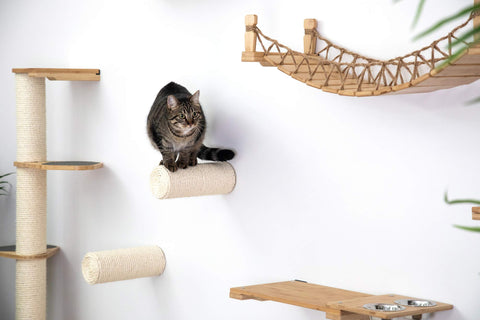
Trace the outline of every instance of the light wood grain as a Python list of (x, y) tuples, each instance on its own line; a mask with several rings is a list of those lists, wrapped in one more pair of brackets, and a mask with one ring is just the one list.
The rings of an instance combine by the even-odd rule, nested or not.
[(369, 296), (368, 294), (329, 287), (297, 281), (288, 281), (282, 282), (240, 287), (230, 289), (230, 294), (232, 298), (236, 298), (241, 297), (241, 300), (250, 299), (257, 299), (274, 301), (298, 306), (323, 311), (331, 309), (327, 307), (327, 302), (344, 299), (348, 299), (360, 297)]
[(472, 207), (472, 219), (475, 220), (480, 220), (480, 207)]
[(242, 56), (241, 61), (244, 62), (260, 62), (264, 61), (264, 53), (262, 52), (242, 52)]
[(351, 312), (354, 313), (378, 317), (384, 319), (389, 319), (414, 315), (449, 310), (453, 308), (453, 305), (434, 301), (438, 305), (429, 307), (423, 307), (405, 306), (405, 310), (388, 312), (367, 309), (363, 307), (365, 304), (372, 303), (379, 303), (394, 304), (394, 301), (400, 299), (425, 300), (431, 300), (429, 299), (420, 299), (399, 295), (389, 294), (387, 295), (380, 295), (356, 298), (352, 299), (344, 299), (327, 303), (327, 306), (333, 309)]
[(73, 69), (51, 68), (15, 68), (11, 70), (14, 73), (22, 73), (27, 74), (31, 77), (42, 77), (47, 78), (50, 80), (83, 81), (100, 81), (100, 69)]
[(103, 167), (103, 163), (99, 162), (83, 161), (49, 161), (45, 162), (14, 162), (14, 166), (18, 168), (30, 168), (44, 170), (91, 170), (98, 169)]
[(11, 259), (22, 260), (31, 260), (46, 259), (51, 257), (57, 253), (60, 249), (58, 246), (53, 246), (49, 245), (47, 248), (45, 253), (38, 254), (32, 255), (22, 255), (16, 254), (16, 248), (15, 244), (10, 246), (6, 246), (0, 247), (0, 257), (11, 258)]
[[(248, 52), (255, 52), (256, 50), (257, 35), (256, 32), (252, 31), (246, 31), (245, 34), (245, 51)], [(253, 27), (257, 25), (258, 17), (254, 14), (250, 14), (252, 15), (247, 15), (245, 18), (245, 23), (246, 27)]]
[(401, 90), (401, 91), (398, 90), (393, 92), (387, 93), (390, 94), (407, 94), (422, 93), (426, 93), (435, 91), (439, 90), (448, 89), (454, 87), (454, 86), (449, 85), (451, 86), (440, 86), (422, 87), (412, 86)]
[(317, 39), (315, 35), (311, 33), (316, 29), (318, 24), (316, 19), (305, 19), (304, 22), (305, 35), (304, 36), (304, 53), (309, 54), (315, 54), (316, 50), (316, 43)]
[(480, 79), (480, 76), (448, 76), (450, 77), (437, 76), (433, 77), (429, 76), (428, 78), (423, 81), (413, 84), (413, 86), (419, 87), (423, 87), (446, 86), (458, 86), (472, 83)]

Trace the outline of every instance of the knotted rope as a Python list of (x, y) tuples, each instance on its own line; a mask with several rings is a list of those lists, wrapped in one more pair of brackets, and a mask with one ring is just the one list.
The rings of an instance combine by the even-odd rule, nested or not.
[[(293, 62), (294, 68), (291, 74), (304, 73), (307, 81), (314, 79), (324, 79), (323, 86), (329, 86), (335, 74), (335, 86), (340, 90), (344, 89), (347, 82), (356, 86), (356, 91), (362, 91), (362, 85), (374, 86), (376, 91), (381, 87), (390, 87), (408, 83), (435, 69), (440, 63), (445, 61), (453, 55), (452, 48), (452, 42), (458, 41), (468, 46), (469, 44), (455, 36), (458, 31), (466, 26), (479, 12), (475, 11), (471, 15), (468, 20), (452, 30), (448, 35), (434, 41), (429, 45), (405, 55), (388, 60), (380, 60), (366, 57), (334, 44), (320, 35), (316, 29), (306, 29), (305, 34), (315, 36), (320, 45), (320, 49), (313, 54), (307, 54), (295, 51), (264, 34), (257, 26), (247, 26), (247, 31), (254, 31), (266, 57), (273, 56), (280, 57), (279, 61), (275, 59), (274, 66), (284, 65), (287, 58)], [(448, 45), (446, 50), (439, 49), (442, 44)]]

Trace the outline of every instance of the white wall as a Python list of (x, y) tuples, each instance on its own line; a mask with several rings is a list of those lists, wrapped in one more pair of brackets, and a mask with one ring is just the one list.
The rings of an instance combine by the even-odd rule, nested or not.
[[(413, 44), (410, 27), (417, 1), (354, 0), (240, 1), (146, 0), (136, 1), (1, 1), (0, 5), (1, 173), (15, 170), (15, 94), (12, 67), (53, 67), (100, 68), (103, 76), (99, 83), (47, 82), (48, 159), (100, 160), (106, 168), (87, 172), (48, 172), (48, 242), (61, 246), (61, 253), (49, 260), (48, 319), (155, 319), (178, 320), (205, 319), (323, 319), (321, 312), (269, 302), (229, 300), (229, 287), (295, 279), (374, 294), (396, 293), (452, 303), (456, 309), (434, 315), (436, 320), (480, 319), (478, 306), (480, 258), (476, 249), (480, 235), (452, 228), (452, 224), (472, 225), (469, 205), (445, 206), (442, 197), (447, 187), (452, 197), (479, 197), (478, 149), (480, 106), (464, 106), (464, 102), (479, 95), (478, 83), (431, 94), (352, 98), (329, 94), (301, 84), (273, 68), (239, 62), (244, 40), (244, 14), (257, 13), (262, 31), (301, 51), (304, 18), (318, 18), (322, 34), (339, 44), (366, 55), (388, 59), (428, 44), (434, 37)], [(234, 147), (238, 155), (232, 162), (238, 173), (238, 186), (231, 195), (161, 201), (152, 198), (148, 186), (150, 170), (160, 161), (160, 154), (151, 147), (145, 131), (146, 116), (159, 89), (173, 79), (193, 91), (199, 89), (209, 124), (207, 139), (209, 145)], [(161, 277), (90, 286), (82, 279), (80, 263), (85, 252), (142, 245), (159, 244), (167, 254), (167, 269)], [(13, 319), (15, 262), (0, 258), (0, 319)], [(0, 245), (11, 244), (15, 239), (15, 193), (0, 200)], [(418, 31), (471, 1), (426, 1), (428, 13), (422, 17)], [(449, 24), (437, 36), (453, 28)]]

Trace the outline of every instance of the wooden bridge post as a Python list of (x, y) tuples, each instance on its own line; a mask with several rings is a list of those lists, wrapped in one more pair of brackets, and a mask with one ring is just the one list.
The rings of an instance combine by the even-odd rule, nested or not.
[(307, 54), (315, 54), (316, 52), (316, 38), (315, 33), (314, 33), (316, 29), (318, 24), (316, 19), (305, 19), (304, 22), (305, 35), (304, 36), (304, 53)]
[(245, 24), (246, 28), (245, 35), (245, 50), (242, 54), (242, 62), (258, 62), (263, 60), (264, 52), (257, 52), (256, 49), (257, 37), (257, 33), (255, 29), (258, 19), (256, 14), (245, 15)]

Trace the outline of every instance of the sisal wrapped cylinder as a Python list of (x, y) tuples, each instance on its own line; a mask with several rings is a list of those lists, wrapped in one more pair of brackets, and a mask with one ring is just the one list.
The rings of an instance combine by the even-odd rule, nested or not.
[(234, 168), (228, 162), (216, 162), (212, 163), (204, 163), (184, 169), (179, 169), (175, 172), (172, 172), (162, 165), (156, 167), (152, 172), (150, 178), (150, 183), (152, 194), (157, 198), (161, 199), (198, 196), (220, 194), (227, 194), (233, 191), (236, 183), (236, 174)]
[(47, 212), (47, 198), (46, 171), (27, 168), (17, 168), (17, 188), (16, 211), (16, 253), (24, 255), (33, 255), (46, 252), (46, 234), (47, 224), (46, 220)]
[[(45, 78), (36, 78), (30, 77), (26, 74), (16, 74), (15, 78), (16, 88), (16, 119), (17, 141), (17, 162), (46, 161), (46, 117)], [(17, 172), (17, 192), (16, 233), (16, 253), (23, 255), (33, 255), (46, 252), (46, 171), (18, 167)], [(16, 265), (16, 320), (46, 320), (46, 259), (38, 260), (17, 260)]]
[(45, 85), (45, 78), (41, 78), (29, 77), (28, 74), (15, 74), (16, 92), (16, 124), (17, 146), (17, 156), (16, 160), (20, 162), (25, 161), (46, 161), (46, 108)]
[(165, 269), (166, 261), (165, 256), (161, 248), (157, 246), (144, 246), (138, 247), (86, 253), (82, 261), (82, 273), (86, 282), (90, 284), (95, 284), (116, 281), (133, 279), (143, 277), (148, 277), (161, 275)]
[(42, 320), (46, 319), (46, 263), (47, 259), (42, 259), (38, 260), (16, 260), (16, 309), (15, 316), (16, 320)]

